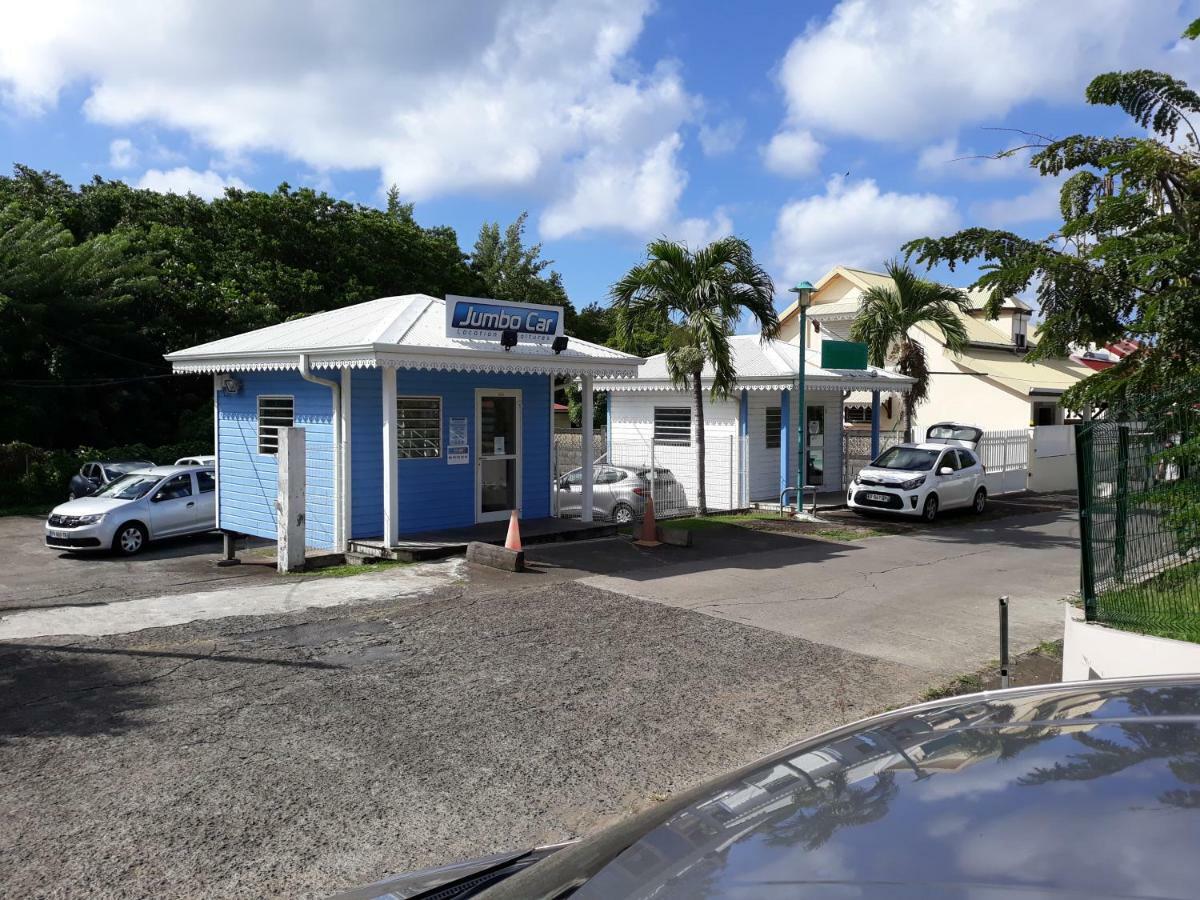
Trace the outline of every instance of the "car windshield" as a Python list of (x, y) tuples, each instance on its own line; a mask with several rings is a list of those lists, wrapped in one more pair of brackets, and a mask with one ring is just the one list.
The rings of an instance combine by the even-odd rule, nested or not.
[(107, 497), (115, 499), (139, 499), (151, 491), (160, 480), (160, 477), (147, 474), (129, 474), (111, 482), (92, 496)]
[(886, 451), (871, 464), (873, 468), (915, 471), (926, 471), (932, 468), (940, 451), (934, 450), (909, 447), (893, 447)]

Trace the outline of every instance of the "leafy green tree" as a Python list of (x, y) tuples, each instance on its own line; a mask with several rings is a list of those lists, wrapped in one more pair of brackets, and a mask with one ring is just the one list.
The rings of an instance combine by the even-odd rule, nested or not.
[[(1129, 393), (1145, 395), (1200, 368), (1200, 140), (1192, 120), (1200, 113), (1200, 96), (1183, 82), (1160, 72), (1142, 70), (1098, 75), (1085, 90), (1087, 103), (1121, 108), (1147, 135), (1101, 137), (1078, 134), (1055, 140), (1034, 136), (1025, 147), (1005, 151), (1000, 157), (1033, 148), (1030, 164), (1042, 177), (1063, 178), (1060, 191), (1061, 226), (1043, 239), (1029, 239), (1007, 231), (971, 227), (947, 237), (916, 239), (904, 249), (920, 263), (953, 267), (970, 261), (983, 264), (975, 286), (991, 291), (988, 313), (995, 316), (1004, 297), (1035, 289), (1043, 320), (1031, 358), (1065, 355), (1077, 346), (1133, 338), (1142, 349), (1069, 390), (1063, 402), (1078, 409), (1103, 405)], [(1194, 38), (1200, 30), (1196, 22), (1184, 36)]]
[(528, 213), (523, 211), (515, 221), (508, 225), (502, 232), (498, 223), (485, 223), (481, 228), (471, 256), (471, 269), (481, 280), (486, 296), (501, 300), (534, 303), (565, 307), (564, 328), (572, 335), (576, 324), (576, 312), (567, 295), (560, 274), (552, 269), (553, 261), (541, 258), (542, 244), (525, 246), (524, 237)]
[(906, 441), (913, 440), (913, 416), (915, 408), (928, 397), (929, 373), (925, 349), (912, 336), (912, 331), (921, 324), (935, 325), (941, 330), (946, 348), (952, 352), (961, 352), (969, 346), (967, 334), (959, 314), (970, 306), (963, 291), (919, 278), (906, 266), (892, 260), (885, 266), (893, 284), (885, 286), (874, 286), (864, 292), (859, 312), (851, 327), (851, 339), (867, 344), (871, 364), (882, 367), (891, 362), (900, 373), (916, 379), (910, 391), (904, 395)]
[(750, 314), (759, 325), (764, 339), (775, 336), (780, 326), (773, 302), (775, 284), (754, 258), (749, 243), (737, 237), (725, 237), (693, 252), (684, 244), (661, 239), (648, 244), (647, 261), (633, 267), (610, 289), (616, 316), (615, 336), (621, 347), (631, 347), (644, 331), (668, 335), (666, 358), (668, 370), (676, 386), (692, 388), (697, 448), (698, 508), (701, 515), (707, 512), (705, 482), (705, 448), (702, 375), (706, 363), (712, 367), (711, 395), (715, 398), (728, 396), (737, 383), (729, 338), (744, 311)]

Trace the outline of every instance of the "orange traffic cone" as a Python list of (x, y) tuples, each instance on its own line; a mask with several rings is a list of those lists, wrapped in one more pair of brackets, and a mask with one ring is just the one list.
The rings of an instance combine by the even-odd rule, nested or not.
[(640, 538), (634, 542), (640, 546), (652, 547), (658, 546), (662, 543), (658, 540), (653, 497), (651, 493), (646, 498)]
[(505, 544), (505, 548), (514, 551), (520, 551), (523, 549), (521, 543), (517, 511), (514, 509), (511, 513), (509, 525)]

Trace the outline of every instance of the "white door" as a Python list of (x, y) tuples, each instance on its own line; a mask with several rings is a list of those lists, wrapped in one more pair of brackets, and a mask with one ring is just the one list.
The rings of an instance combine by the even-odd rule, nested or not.
[(522, 399), (520, 390), (476, 389), (476, 522), (505, 520), (515, 508), (520, 516), (521, 480), (521, 439)]

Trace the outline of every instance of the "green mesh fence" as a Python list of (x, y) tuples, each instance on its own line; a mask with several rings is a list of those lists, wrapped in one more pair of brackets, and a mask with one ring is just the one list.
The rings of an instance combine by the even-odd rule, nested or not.
[(1200, 380), (1161, 392), (1124, 410), (1110, 410), (1106, 418), (1077, 426), (1076, 436), (1082, 552), (1082, 592), (1088, 619), (1137, 631), (1200, 642)]

